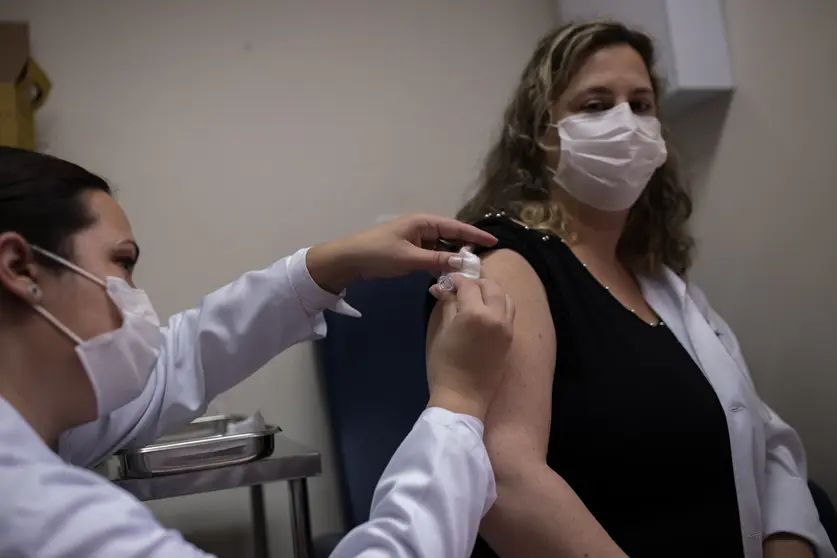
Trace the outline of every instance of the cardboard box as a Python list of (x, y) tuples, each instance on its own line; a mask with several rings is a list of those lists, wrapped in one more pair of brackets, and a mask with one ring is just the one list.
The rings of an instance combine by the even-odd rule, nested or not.
[(29, 32), (28, 24), (15, 22), (0, 22), (0, 145), (35, 149), (34, 112), (47, 100), (51, 87), (51, 83), (41, 68), (30, 56)]

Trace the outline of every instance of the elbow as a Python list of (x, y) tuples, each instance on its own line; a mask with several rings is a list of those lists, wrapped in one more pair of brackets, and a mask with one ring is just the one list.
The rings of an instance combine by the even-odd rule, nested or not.
[(544, 460), (528, 459), (521, 459), (508, 463), (498, 461), (495, 472), (495, 478), (497, 499), (492, 507), (484, 517), (480, 526), (480, 533), (500, 557), (517, 556), (522, 543), (520, 533), (532, 527), (537, 520), (533, 515), (534, 509), (538, 508), (538, 498), (544, 479), (544, 473), (550, 471)]
[(516, 458), (492, 459), (492, 465), (494, 469), (495, 481), (497, 492), (497, 503), (502, 505), (502, 502), (531, 493), (532, 488), (538, 485), (545, 474), (551, 471), (546, 463), (545, 458), (520, 456)]

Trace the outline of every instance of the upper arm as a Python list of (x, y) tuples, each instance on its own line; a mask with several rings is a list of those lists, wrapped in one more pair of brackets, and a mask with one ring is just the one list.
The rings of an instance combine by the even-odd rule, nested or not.
[[(508, 358), (504, 362), (504, 377), (492, 403), (486, 421), (485, 439), (498, 482), (502, 482), (507, 475), (514, 475), (518, 468), (530, 463), (542, 464), (545, 459), (551, 424), (552, 388), (556, 355), (556, 340), (554, 326), (543, 284), (531, 266), (522, 256), (510, 250), (498, 250), (484, 258), (482, 273), (484, 277), (499, 283), (513, 300), (516, 308), (513, 338)], [(439, 324), (441, 307), (437, 306), (431, 316), (428, 331), (428, 344), (432, 342)]]

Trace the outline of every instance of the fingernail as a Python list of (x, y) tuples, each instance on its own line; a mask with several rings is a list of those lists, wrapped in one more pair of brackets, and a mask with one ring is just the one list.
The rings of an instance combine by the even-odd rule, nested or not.
[(437, 285), (434, 285), (430, 287), (429, 292), (434, 298), (439, 299), (441, 294)]
[(439, 278), (437, 285), (441, 291), (450, 291), (454, 290), (454, 285), (453, 280), (448, 276), (446, 275)]
[(463, 264), (463, 258), (460, 256), (451, 256), (448, 260), (448, 266), (454, 269), (461, 269)]

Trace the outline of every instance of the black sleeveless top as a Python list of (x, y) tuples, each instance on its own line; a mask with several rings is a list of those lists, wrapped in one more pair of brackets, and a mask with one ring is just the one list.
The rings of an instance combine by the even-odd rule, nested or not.
[[(557, 336), (557, 359), (553, 384), (551, 428), (546, 463), (565, 479), (612, 538), (631, 558), (660, 557), (730, 558), (744, 556), (726, 418), (715, 391), (691, 357), (665, 325), (651, 326), (623, 306), (592, 276), (559, 237), (526, 228), (498, 214), (476, 224), (499, 239), (496, 249), (512, 249), (528, 261), (544, 285)], [(478, 539), (472, 558), (497, 558), (484, 540)]]

